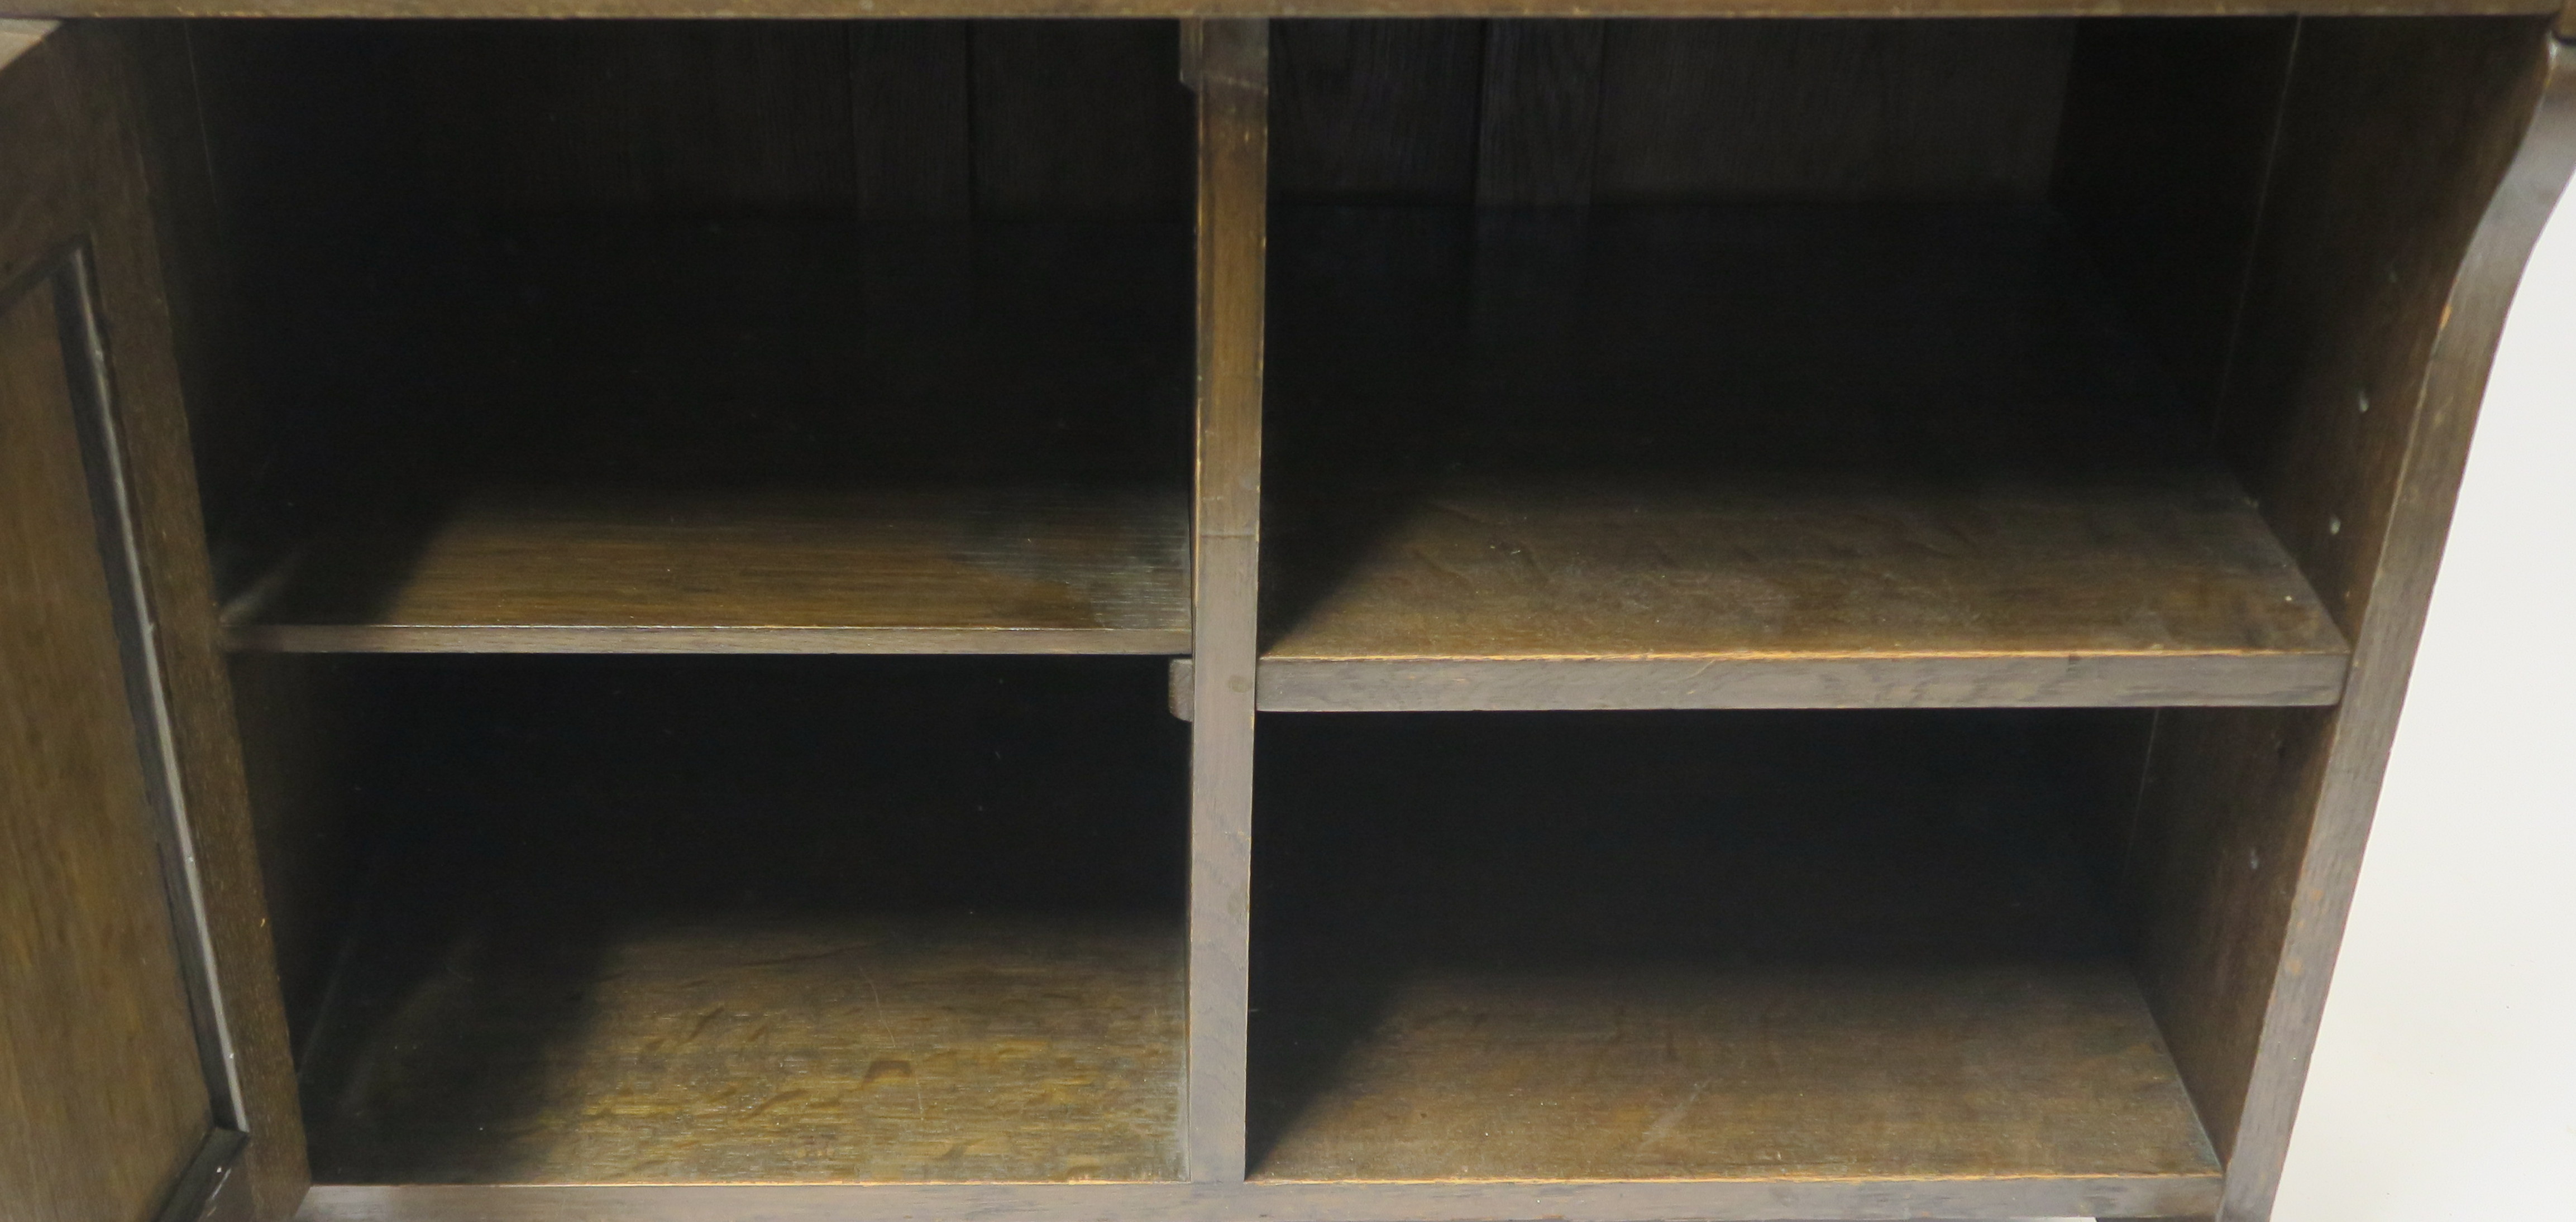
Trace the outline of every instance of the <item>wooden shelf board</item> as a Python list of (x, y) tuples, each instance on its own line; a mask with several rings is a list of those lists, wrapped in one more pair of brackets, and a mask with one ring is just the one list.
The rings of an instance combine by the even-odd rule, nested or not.
[[(447, 946), (448, 971), (397, 995), (341, 998), (341, 1009), (375, 1013), (345, 1080), (311, 1084), (308, 1102), (316, 1176), (324, 1182), (503, 1183), (871, 1182), (1149, 1180), (1178, 1178), (1184, 939), (1172, 921), (941, 917), (662, 922), (623, 927), (592, 945), (560, 928), (496, 931)], [(510, 937), (533, 939), (536, 953), (495, 944)]]
[(2022, 966), (1951, 970), (1572, 972), (1556, 975), (1458, 973), (1412, 978), (1379, 1002), (1374, 1026), (1260, 1162), (1257, 1179), (1272, 1181), (1429, 1181), (2115, 1177), (2217, 1179), (2218, 1167), (2135, 983), (2122, 968)]
[(572, 1216), (683, 1222), (748, 1215), (780, 1222), (838, 1222), (849, 1217), (1002, 1217), (1029, 1222), (1271, 1222), (1288, 1217), (1316, 1222), (1382, 1222), (1389, 1217), (1434, 1222), (1496, 1222), (1540, 1218), (1569, 1222), (1631, 1222), (1643, 1218), (1687, 1218), (1723, 1222), (1774, 1222), (1783, 1217), (1851, 1219), (2008, 1219), (2042, 1217), (2190, 1217), (2210, 1214), (2218, 1199), (2215, 1176), (1909, 1180), (1765, 1180), (1610, 1183), (1345, 1183), (1218, 1182), (1135, 1184), (776, 1186), (317, 1185), (305, 1199), (304, 1215), (320, 1222), (549, 1222)]
[(1826, 478), (1645, 483), (1486, 483), (1414, 498), (1353, 539), (1347, 567), (1273, 603), (1287, 620), (1262, 655), (1259, 707), (1279, 711), (2069, 705), (2326, 704), (2338, 699), (2349, 650), (2322, 606), (2248, 501), (2222, 477), (2194, 475), (1932, 487)]
[(1267, 865), (1254, 907), (1253, 1177), (1263, 1182), (2020, 1181), (2051, 1178), (2215, 1185), (2221, 1170), (2104, 906), (2098, 846), (2132, 800), (2150, 719), (2133, 710), (1423, 714), (1401, 719), (1282, 717), (1266, 725), (1260, 807)]
[[(1130, 18), (1537, 17), (1577, 12), (1595, 17), (1813, 17), (2236, 16), (2251, 12), (2322, 16), (2453, 15), (2555, 12), (2550, 0), (2423, 0), (2395, 5), (2386, 0), (2273, 0), (2254, 10), (2235, 0), (1852, 0), (1587, 0), (1578, 8), (1536, 0), (1127, 0), (1110, 6), (1095, 0), (877, 0), (872, 16), (940, 18), (979, 17)], [(580, 18), (775, 17), (846, 18), (850, 10), (835, 0), (303, 0), (52, 0), (10, 10), (66, 17), (517, 17)]]
[(549, 490), (476, 493), (424, 524), (353, 533), (306, 551), (234, 615), (236, 648), (290, 652), (1187, 653), (1190, 638), (1186, 580), (1187, 504), (1179, 494), (1073, 488), (675, 494)]
[(1186, 759), (1186, 735), (1162, 713), (1156, 667), (1135, 659), (766, 659), (441, 657), (368, 661), (348, 669), (369, 691), (346, 745), (351, 858), (368, 864), (334, 931), (337, 950), (304, 1032), (299, 1060), (315, 1178), (322, 1183), (579, 1184), (1164, 1181), (1178, 1178), (1185, 1028), (1184, 813), (1172, 776)]

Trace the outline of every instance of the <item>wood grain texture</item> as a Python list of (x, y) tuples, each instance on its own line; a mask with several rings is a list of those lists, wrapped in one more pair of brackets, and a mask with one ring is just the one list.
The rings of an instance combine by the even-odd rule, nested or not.
[(824, 1222), (860, 1210), (889, 1216), (962, 1218), (978, 1222), (1244, 1222), (1291, 1217), (1322, 1222), (1382, 1222), (1389, 1217), (1434, 1222), (1509, 1222), (1537, 1218), (1582, 1222), (1632, 1222), (1640, 1218), (1688, 1218), (1722, 1222), (1777, 1222), (1785, 1215), (1856, 1222), (2117, 1215), (2122, 1212), (2206, 1210), (2213, 1193), (2205, 1176), (2168, 1179), (2047, 1177), (1991, 1180), (1725, 1181), (1624, 1183), (1155, 1184), (809, 1187), (765, 1186), (318, 1186), (301, 1216), (316, 1222), (573, 1222), (606, 1214), (655, 1222), (709, 1222), (750, 1212), (783, 1222)]
[(350, 995), (340, 1006), (384, 1012), (370, 1032), (349, 1080), (318, 1084), (315, 1173), (328, 1183), (856, 1182), (1129, 1180), (1175, 1178), (1180, 1170), (1175, 1132), (1182, 1025), (1181, 940), (1171, 923), (963, 916), (945, 918), (688, 922), (622, 928), (576, 966), (502, 945), (503, 931), (451, 948), (445, 973), (397, 999)]
[(2340, 693), (2345, 645), (2295, 567), (2223, 476), (2078, 485), (1914, 489), (1850, 481), (1465, 487), (1412, 503), (1279, 629), (1264, 651), (1259, 690), (1263, 709), (1833, 707), (2017, 704), (2330, 704)]
[(1199, 96), (1197, 386), (1192, 568), (1191, 749), (1190, 1001), (1187, 1166), (1193, 1182), (1233, 1183), (1242, 1180), (1248, 997), (1255, 663), (1257, 648), (1265, 333), (1271, 29), (1266, 22), (1202, 22), (1193, 33)]
[(1177, 653), (1189, 650), (1186, 509), (1180, 498), (1153, 491), (1058, 488), (692, 495), (544, 490), (477, 494), (411, 531), (371, 532), (323, 544), (275, 577), (275, 594), (246, 606), (232, 634), (239, 648), (295, 652), (1024, 652)]
[(1422, 714), (1404, 718), (1274, 717), (1265, 722), (1259, 814), (1264, 851), (1256, 901), (1255, 1178), (1265, 1181), (2019, 1178), (2028, 1176), (2195, 1178), (2213, 1195), (2219, 1168), (2128, 970), (2083, 849), (2085, 825), (2134, 783), (2138, 713)]
[(240, 1084), (224, 1119), (253, 1134), (242, 1174), (251, 1216), (266, 1221), (289, 1215), (307, 1185), (301, 1129), (219, 642), (163, 261), (169, 254), (154, 211), (170, 148), (156, 103), (171, 82), (172, 28), (85, 24), (64, 29), (12, 68), (1, 138), (11, 173), (0, 179), (0, 284), (15, 284), (80, 241), (87, 244), (116, 436), (120, 439), (140, 594), (156, 655), (184, 847), (191, 853), (231, 1059), (229, 1076)]
[(1184, 729), (1162, 710), (1162, 666), (1153, 659), (372, 658), (363, 681), (393, 714), (378, 734), (362, 728), (337, 813), (370, 842), (359, 913), (343, 924), (330, 1000), (303, 1061), (317, 1175), (339, 1183), (988, 1182), (1176, 1178), (1183, 1064)]
[[(1472, 222), (1433, 212), (1283, 211), (1273, 385), (1264, 706), (1274, 709), (2035, 702), (2317, 702), (2335, 698), (2343, 648), (2331, 622), (2245, 498), (2208, 470), (2200, 422), (2061, 234), (2020, 209), (1595, 208), (1586, 217), (1534, 216), (1535, 227), (1573, 227), (1572, 292), (1533, 298), (1498, 330), (1463, 282), (1488, 271), (1484, 248), (1458, 258)], [(1415, 668), (1397, 679), (1361, 680), (1376, 665)]]
[(978, 213), (987, 217), (1074, 217), (1179, 218), (1189, 214), (1190, 155), (1188, 94), (1176, 77), (1177, 35), (1169, 22), (999, 22), (975, 29), (973, 135)]
[(2150, 778), (2138, 866), (2149, 994), (2231, 1168), (2224, 1217), (2260, 1220), (2270, 1208), (2487, 369), (2520, 268), (2575, 160), (2564, 55), (2539, 22), (2304, 23), (2236, 376), (2223, 420), (2235, 456), (2281, 537), (2355, 641), (2347, 701), (2332, 714), (2193, 714), (2174, 718)]
[[(0, 1024), (0, 1179), (9, 1185), (0, 1213), (17, 1222), (148, 1222), (211, 1128), (209, 1087), (199, 1060), (132, 711), (125, 702), (116, 617), (74, 416), (79, 407), (72, 378), (89, 376), (88, 354), (67, 345), (66, 302), (51, 277), (9, 286), (0, 297), (0, 489), (0, 667), (11, 677), (0, 715)], [(0, 155), (32, 132), (30, 110), (53, 86), (41, 46), (0, 79)]]
[(1600, 21), (1499, 21), (1488, 25), (1479, 124), (1476, 201), (1482, 207), (1565, 207), (1591, 202), (1601, 92), (1604, 27)]
[[(1574, 10), (1563, 0), (872, 0), (871, 16), (889, 18), (1025, 17), (1053, 18), (1334, 18), (1389, 17), (1910, 17), (2326, 15), (2439, 15), (2556, 14), (2559, 0), (1591, 0)], [(6, 0), (0, 15), (82, 17), (354, 17), (849, 18), (847, 0)]]
[(1276, 24), (1273, 41), (1276, 58), (1271, 106), (1272, 186), (1281, 199), (1300, 202), (1466, 203), (1474, 196), (1478, 154), (1478, 100), (1486, 34), (1477, 22), (1453, 21), (1301, 21)]
[(2218, 1171), (2133, 978), (2119, 969), (1732, 973), (1718, 977), (1606, 972), (1538, 978), (1467, 974), (1418, 976), (1375, 999), (1374, 1026), (1258, 1166), (1262, 1181), (1465, 1181), (2078, 1176), (2200, 1182), (2214, 1196)]
[(1610, 27), (1604, 48), (1594, 185), (1602, 201), (1749, 200), (2035, 200), (2044, 195), (2053, 159), (2071, 30), (2065, 22), (1763, 22), (1621, 22)]

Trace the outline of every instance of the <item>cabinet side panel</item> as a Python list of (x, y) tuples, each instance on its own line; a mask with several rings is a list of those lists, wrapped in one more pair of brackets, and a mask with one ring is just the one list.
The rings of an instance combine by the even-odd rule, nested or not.
[(2486, 367), (2521, 263), (2566, 169), (2565, 152), (2543, 127), (2523, 140), (2551, 74), (2552, 45), (2538, 20), (2308, 20), (2300, 33), (2242, 328), (2219, 428), (2223, 449), (2355, 647), (2344, 703), (2333, 710), (2168, 711), (2149, 772), (2131, 881), (2142, 895), (2144, 976), (2168, 1038), (2229, 1168), (2225, 1217), (2244, 1221), (2267, 1215), (2457, 484)]
[(203, 186), (189, 187), (183, 167), (203, 164), (185, 85), (186, 44), (176, 23), (94, 23), (79, 27), (81, 53), (94, 66), (90, 96), (96, 129), (90, 205), (96, 284), (141, 581), (160, 669), (171, 751), (199, 881), (202, 910), (240, 1092), (237, 1124), (251, 1136), (244, 1166), (252, 1218), (281, 1219), (293, 1213), (308, 1184), (302, 1124), (234, 715), (221, 645), (186, 399), (195, 389), (185, 355), (203, 348), (175, 329), (169, 272), (187, 270), (199, 252), (184, 236), (204, 229), (187, 211), (204, 204)]

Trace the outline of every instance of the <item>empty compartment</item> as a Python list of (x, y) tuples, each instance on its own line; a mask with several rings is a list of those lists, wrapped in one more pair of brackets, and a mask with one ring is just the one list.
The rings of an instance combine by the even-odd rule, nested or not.
[(1188, 650), (1186, 556), (1192, 306), (1189, 96), (1176, 80), (1172, 22), (630, 22), (204, 23), (193, 30), (222, 238), (209, 322), (223, 352), (201, 440), (212, 531), (238, 643), (265, 651), (1183, 652)]
[(262, 659), (242, 690), (273, 737), (254, 738), (264, 851), (316, 1181), (325, 1184), (1056, 1181), (1177, 1179), (1185, 1022), (1186, 728), (1167, 715), (1161, 664), (1149, 659), (681, 658), (412, 658)]
[(1262, 707), (1277, 710), (2256, 704), (2333, 703), (2348, 650), (2337, 626), (2218, 453), (2215, 422), (2289, 45), (2283, 21), (1730, 20), (1280, 25), (1273, 96), (1274, 258)]
[(1251, 1084), (1252, 1167), (1258, 1180), (1892, 1180), (2047, 1178), (2202, 1189), (2214, 1205), (2219, 1166), (2130, 966), (2115, 882), (2152, 714), (2128, 710), (1298, 714), (1265, 718), (1258, 803)]

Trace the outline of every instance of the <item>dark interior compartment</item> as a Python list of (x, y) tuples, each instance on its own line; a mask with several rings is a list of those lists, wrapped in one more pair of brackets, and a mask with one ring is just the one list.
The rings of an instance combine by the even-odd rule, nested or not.
[[(2330, 703), (2341, 689), (2347, 643), (2220, 445), (2217, 406), (2263, 192), (2263, 152), (2288, 51), (2284, 21), (2116, 22), (1983, 20), (1283, 23), (1275, 41), (1271, 394), (1266, 405), (1264, 707), (1280, 711), (2027, 703), (2117, 705)], [(1808, 669), (1784, 679), (1718, 684), (1701, 671), (1797, 656)], [(1399, 65), (1419, 65), (1398, 91), (1369, 91)]]
[[(402, 630), (758, 626), (840, 630), (832, 649), (907, 651), (865, 632), (947, 631), (937, 651), (1182, 653), (1191, 352), (1189, 96), (1173, 76), (1173, 23), (263, 22), (196, 26), (207, 143), (222, 227), (220, 377), (199, 431), (219, 575), (247, 647), (286, 650), (443, 648)], [(771, 577), (735, 590), (726, 620), (688, 592), (747, 570)], [(559, 561), (542, 616), (506, 604), (529, 595), (531, 554)], [(784, 523), (805, 545), (737, 556), (740, 538)], [(1051, 539), (1033, 554), (1006, 538)], [(711, 631), (694, 648), (734, 647)]]
[(1742, 1177), (2153, 1176), (2212, 1172), (2216, 1162), (2125, 956), (2116, 880), (2150, 719), (2144, 711), (1950, 711), (1282, 715), (1265, 720), (1258, 796), (1252, 1084), (1253, 1170), (1262, 1179), (1718, 1179)]
[(475, 658), (352, 661), (337, 686), (378, 713), (376, 732), (342, 750), (345, 860), (338, 911), (306, 945), (329, 960), (301, 971), (302, 1080), (317, 1180), (323, 1183), (1052, 1180), (1174, 1178), (1182, 1053), (1185, 728), (1166, 713), (1160, 664), (1145, 660)]

